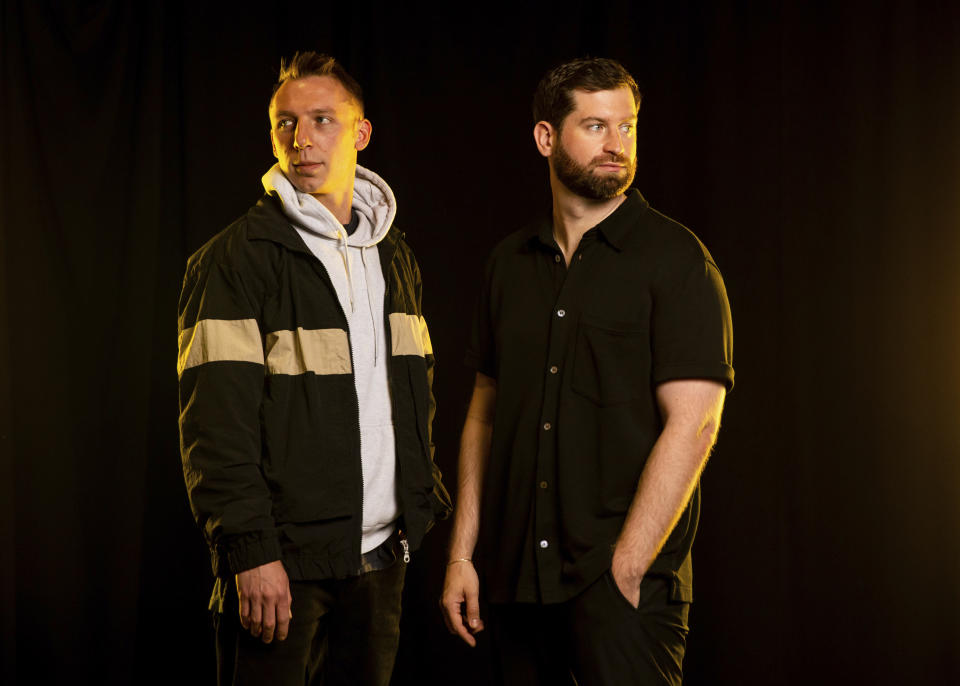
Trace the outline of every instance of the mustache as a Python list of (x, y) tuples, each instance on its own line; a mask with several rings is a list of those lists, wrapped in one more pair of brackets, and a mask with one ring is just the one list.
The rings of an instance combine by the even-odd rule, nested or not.
[(627, 158), (623, 155), (612, 153), (611, 154), (598, 156), (591, 161), (591, 166), (593, 167), (608, 164), (620, 164), (626, 166), (630, 166)]

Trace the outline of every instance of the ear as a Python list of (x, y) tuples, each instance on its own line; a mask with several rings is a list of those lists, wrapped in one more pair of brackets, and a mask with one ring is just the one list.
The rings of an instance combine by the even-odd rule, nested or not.
[(270, 131), (270, 136), (272, 151), (275, 158), (279, 159), (275, 137), (272, 127)]
[(372, 123), (367, 119), (363, 119), (358, 122), (356, 129), (355, 150), (360, 151), (366, 148), (370, 141), (372, 133)]
[(535, 126), (533, 132), (534, 139), (539, 152), (545, 157), (550, 157), (558, 133), (550, 123), (545, 121), (538, 121)]

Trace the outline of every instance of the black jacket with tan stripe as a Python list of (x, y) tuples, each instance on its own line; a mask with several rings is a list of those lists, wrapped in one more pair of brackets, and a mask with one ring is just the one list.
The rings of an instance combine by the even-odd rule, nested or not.
[[(214, 575), (222, 577), (280, 559), (293, 580), (347, 577), (359, 570), (363, 495), (358, 407), (347, 321), (327, 272), (289, 223), (276, 196), (266, 195), (242, 217), (216, 236), (189, 259), (179, 305), (179, 384), (181, 456), (190, 505), (209, 545)], [(398, 494), (403, 530), (413, 551), (434, 521), (450, 514), (450, 500), (433, 459), (431, 427), (435, 406), (431, 388), (434, 358), (421, 307), (421, 277), (412, 252), (395, 226), (377, 246), (386, 285), (384, 316), (391, 348), (388, 372), (396, 445)]]

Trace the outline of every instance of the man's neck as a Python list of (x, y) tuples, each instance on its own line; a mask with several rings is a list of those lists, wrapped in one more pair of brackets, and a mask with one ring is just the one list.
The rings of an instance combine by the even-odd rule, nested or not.
[(615, 211), (626, 199), (626, 194), (621, 194), (609, 200), (592, 200), (573, 193), (555, 178), (551, 178), (553, 201), (553, 233), (568, 266), (583, 235)]
[(312, 195), (323, 205), (329, 210), (340, 223), (345, 225), (349, 223), (351, 219), (351, 215), (353, 194), (353, 181), (351, 181), (348, 188), (337, 193), (313, 193)]

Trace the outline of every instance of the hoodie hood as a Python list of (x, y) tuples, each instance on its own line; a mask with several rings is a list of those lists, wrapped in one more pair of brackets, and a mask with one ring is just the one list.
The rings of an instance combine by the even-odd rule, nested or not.
[(274, 164), (262, 177), (262, 183), (266, 193), (274, 193), (280, 198), (285, 213), (295, 226), (317, 236), (344, 243), (353, 247), (370, 247), (380, 242), (389, 232), (396, 214), (396, 203), (394, 194), (388, 185), (380, 176), (358, 164), (356, 168), (352, 206), (359, 220), (357, 230), (348, 237), (343, 226), (325, 206), (311, 195), (297, 190), (283, 173), (278, 164)]

